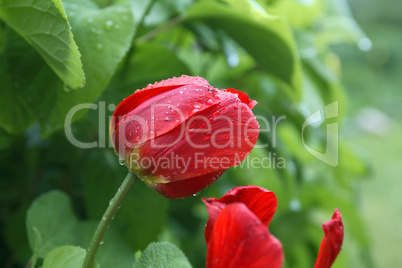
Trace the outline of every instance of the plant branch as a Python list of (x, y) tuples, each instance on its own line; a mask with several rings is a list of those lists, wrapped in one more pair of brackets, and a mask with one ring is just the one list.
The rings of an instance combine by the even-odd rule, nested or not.
[(151, 40), (156, 36), (162, 32), (169, 29), (182, 22), (185, 19), (181, 16), (178, 16), (174, 18), (167, 23), (158, 28), (157, 28), (150, 32), (138, 38), (138, 41), (141, 42), (146, 42)]

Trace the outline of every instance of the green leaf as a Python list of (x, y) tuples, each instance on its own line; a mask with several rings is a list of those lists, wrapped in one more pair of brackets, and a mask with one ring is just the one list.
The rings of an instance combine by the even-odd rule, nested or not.
[(157, 243), (152, 243), (148, 246), (134, 265), (133, 268), (149, 268), (153, 267), (162, 268), (183, 268), (192, 267), (187, 258), (182, 251), (175, 246), (169, 243), (165, 242), (159, 242)]
[[(86, 85), (84, 89), (69, 92), (59, 89), (54, 108), (48, 112), (48, 117), (41, 120), (43, 128), (42, 133), (45, 135), (57, 128), (61, 128), (68, 112), (76, 105), (82, 103), (95, 101), (106, 87), (116, 70), (118, 65), (130, 47), (134, 31), (134, 22), (130, 8), (129, 3), (117, 3), (111, 6), (101, 9), (94, 3), (89, 0), (67, 0), (63, 2), (69, 18), (76, 41), (82, 54), (82, 59), (86, 76)], [(84, 110), (80, 110), (73, 118), (74, 121), (84, 114)]]
[(61, 0), (52, 0), (54, 1), (42, 0), (35, 1), (29, 0), (3, 0), (0, 6), (0, 18), (2, 19), (17, 32), (33, 47), (37, 50), (37, 51), (53, 70), (70, 88), (75, 88), (84, 86), (85, 80), (79, 53), (78, 48), (74, 40)]
[(57, 191), (52, 191), (37, 198), (32, 204), (27, 213), (26, 225), (30, 247), (39, 258), (44, 258), (47, 254), (49, 252), (56, 247), (67, 244), (76, 244), (75, 232), (77, 221), (76, 217), (73, 213), (69, 199), (64, 193)]
[(133, 47), (134, 52), (122, 70), (113, 82), (113, 86), (118, 84), (120, 90), (125, 90), (125, 93), (132, 94), (133, 90), (146, 86), (148, 84), (175, 76), (179, 76), (183, 74), (189, 74), (190, 72), (186, 65), (176, 56), (174, 52), (159, 44), (149, 42), (145, 44), (138, 44)]
[(0, 126), (10, 133), (17, 134), (22, 132), (38, 119), (48, 115), (49, 110), (53, 107), (57, 92), (56, 88), (58, 87), (62, 89), (63, 83), (43, 60), (33, 48), (14, 31), (6, 26), (4, 33), (6, 41), (4, 51), (0, 56), (0, 80), (2, 84), (0, 92), (0, 105), (2, 108), (2, 113), (0, 113)]
[(209, 1), (204, 1), (196, 4), (191, 7), (186, 17), (188, 21), (193, 20), (201, 20), (212, 28), (221, 28), (251, 55), (253, 56), (257, 63), (258, 67), (274, 76), (285, 91), (295, 98), (299, 100), (301, 85), (301, 68), (294, 41), (290, 30), (284, 18), (277, 16), (270, 15), (263, 10), (249, 7), (245, 10), (242, 9), (242, 4), (238, 1), (229, 1), (232, 5), (227, 5)]
[(273, 7), (275, 10), (284, 15), (291, 26), (297, 28), (308, 28), (323, 12), (324, 5), (323, 1), (300, 1), (286, 0), (276, 1)]
[(74, 246), (63, 246), (56, 248), (47, 254), (45, 260), (44, 258), (43, 268), (77, 268), (82, 267), (85, 258), (86, 250), (82, 248)]

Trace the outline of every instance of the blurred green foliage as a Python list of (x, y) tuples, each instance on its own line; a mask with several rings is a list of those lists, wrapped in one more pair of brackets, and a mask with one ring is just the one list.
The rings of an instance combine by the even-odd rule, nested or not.
[[(255, 108), (255, 114), (268, 119), (286, 116), (277, 125), (277, 129), (260, 133), (260, 144), (268, 143), (270, 147), (254, 149), (249, 157), (286, 159), (285, 168), (278, 168), (273, 164), (271, 168), (232, 167), (219, 180), (196, 197), (179, 200), (169, 200), (156, 194), (141, 182), (137, 183), (113, 222), (97, 260), (102, 267), (125, 267), (134, 261), (134, 252), (143, 250), (153, 241), (167, 241), (181, 248), (194, 267), (203, 267), (205, 263), (204, 227), (208, 216), (200, 197), (219, 197), (236, 185), (256, 184), (274, 191), (278, 199), (278, 209), (269, 229), (282, 243), (285, 253), (285, 267), (312, 267), (323, 235), (321, 224), (329, 219), (336, 207), (340, 208), (345, 224), (345, 243), (335, 267), (372, 267), (370, 245), (359, 209), (358, 186), (369, 171), (368, 164), (359, 152), (340, 138), (339, 165), (332, 168), (307, 152), (301, 141), (324, 153), (326, 144), (326, 124), (307, 127), (302, 138), (303, 123), (310, 114), (337, 100), (339, 105), (339, 116), (332, 121), (343, 126), (346, 115), (347, 98), (340, 80), (341, 68), (339, 57), (330, 49), (348, 42), (366, 50), (369, 41), (352, 17), (346, 1), (334, 0), (234, 0), (218, 1), (166, 0), (152, 1), (121, 0), (109, 1), (71, 0), (55, 1), (1, 0), (0, 5), (0, 168), (0, 230), (0, 256), (4, 267), (23, 267), (33, 254), (41, 262), (46, 256), (44, 267), (53, 261), (52, 250), (64, 250), (71, 255), (87, 247), (96, 224), (127, 171), (118, 161), (108, 143), (107, 125), (113, 109), (109, 109), (134, 91), (156, 81), (183, 74), (203, 76), (216, 88), (234, 88), (245, 91), (259, 103)], [(72, 132), (79, 141), (105, 141), (106, 148), (80, 149), (69, 143), (62, 128), (67, 114), (72, 107), (87, 102), (103, 105), (105, 112), (100, 114), (100, 108), (77, 113), (73, 119)], [(385, 55), (373, 56), (376, 63)], [(49, 31), (47, 21), (56, 26)], [(59, 248), (68, 244), (78, 247)]]

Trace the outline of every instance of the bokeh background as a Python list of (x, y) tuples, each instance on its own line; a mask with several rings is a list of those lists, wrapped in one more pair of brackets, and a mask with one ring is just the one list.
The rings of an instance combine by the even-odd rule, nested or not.
[[(274, 191), (278, 198), (278, 209), (269, 229), (282, 243), (285, 253), (285, 267), (312, 267), (323, 235), (321, 224), (330, 218), (335, 208), (339, 207), (344, 219), (345, 235), (343, 249), (333, 267), (402, 267), (401, 240), (402, 204), (399, 192), (402, 187), (400, 163), (402, 159), (401, 126), (402, 44), (402, 2), (397, 0), (305, 0), (195, 1), (189, 0), (131, 1), (84, 1), (64, 0), (63, 4), (80, 52), (87, 80), (85, 87), (77, 89), (66, 87), (66, 77), (57, 76), (37, 47), (31, 44), (27, 25), (18, 25), (20, 14), (3, 7), (11, 1), (0, 2), (0, 267), (24, 267), (35, 251), (41, 260), (51, 248), (66, 244), (74, 244), (86, 248), (96, 224), (127, 172), (125, 166), (120, 166), (112, 148), (80, 149), (68, 142), (63, 127), (65, 116), (70, 108), (82, 102), (117, 104), (136, 89), (156, 81), (183, 74), (203, 76), (216, 88), (232, 87), (244, 91), (260, 103), (255, 107), (255, 113), (268, 118), (286, 116), (275, 133), (261, 133), (260, 143), (276, 141), (278, 145), (253, 150), (250, 157), (268, 157), (273, 154), (286, 160), (286, 168), (257, 169), (232, 167), (215, 183), (196, 196), (181, 200), (169, 200), (158, 195), (141, 182), (137, 183), (116, 217), (102, 247), (99, 261), (103, 267), (131, 267), (135, 252), (144, 250), (151, 241), (168, 241), (182, 249), (194, 267), (204, 267), (206, 248), (203, 234), (207, 216), (201, 197), (219, 197), (236, 185), (256, 184)], [(301, 132), (303, 123), (309, 115), (335, 101), (339, 102), (339, 117), (308, 128), (304, 137), (307, 144), (321, 152), (326, 148), (326, 123), (338, 123), (340, 132), (339, 165), (333, 168), (310, 155), (303, 146)], [(108, 130), (98, 128), (107, 121), (112, 112), (107, 109), (104, 115), (92, 110), (74, 117), (73, 133), (80, 141), (108, 140)], [(27, 212), (35, 199), (51, 190), (60, 190), (63, 194), (57, 195), (63, 202), (57, 214), (35, 213), (27, 222)], [(32, 222), (46, 222), (43, 235), (48, 247), (36, 249), (28, 235), (32, 230)], [(130, 23), (118, 20), (122, 9)]]

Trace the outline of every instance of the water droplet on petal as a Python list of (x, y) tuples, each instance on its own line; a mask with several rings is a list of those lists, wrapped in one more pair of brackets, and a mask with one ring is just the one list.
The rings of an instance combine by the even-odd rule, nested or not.
[(210, 98), (207, 102), (208, 105), (212, 105), (213, 103), (213, 102)]
[(119, 159), (119, 164), (122, 165), (126, 164), (125, 163), (125, 160), (121, 159), (120, 161)]

